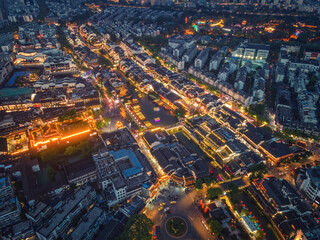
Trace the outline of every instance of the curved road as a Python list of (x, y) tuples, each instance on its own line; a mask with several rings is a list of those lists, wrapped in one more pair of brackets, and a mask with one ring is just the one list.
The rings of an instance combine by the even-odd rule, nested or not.
[[(147, 216), (151, 218), (155, 225), (159, 225), (161, 229), (160, 231), (159, 238), (161, 240), (172, 240), (176, 239), (191, 240), (197, 239), (198, 240), (202, 239), (204, 240), (215, 239), (209, 232), (203, 224), (204, 220), (198, 210), (196, 206), (193, 204), (195, 196), (195, 192), (193, 191), (187, 194), (182, 194), (180, 198), (176, 202), (176, 204), (170, 204), (170, 200), (166, 202), (166, 205), (170, 207), (171, 214), (164, 213), (164, 211), (159, 211), (156, 207), (149, 212), (148, 210)], [(185, 236), (180, 238), (176, 238), (172, 237), (166, 233), (165, 226), (167, 219), (174, 216), (178, 216), (185, 220), (188, 226), (188, 230)]]

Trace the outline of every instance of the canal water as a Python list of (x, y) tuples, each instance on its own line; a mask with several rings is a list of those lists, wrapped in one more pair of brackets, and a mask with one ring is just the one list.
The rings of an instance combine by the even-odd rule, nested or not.
[[(164, 107), (160, 106), (153, 101), (154, 100), (150, 98), (146, 95), (142, 93), (142, 98), (139, 98), (138, 93), (134, 87), (130, 85), (130, 87), (133, 93), (133, 99), (138, 99), (141, 111), (141, 112), (145, 117), (146, 119), (142, 121), (149, 121), (153, 126), (160, 127), (165, 127), (174, 124), (178, 122), (178, 118), (168, 110), (167, 111)], [(160, 109), (155, 109), (158, 108)]]
[(157, 104), (153, 102), (153, 100), (146, 96), (144, 96), (140, 99), (139, 99), (141, 111), (141, 113), (147, 118), (143, 121), (148, 121), (153, 125), (159, 127), (163, 127), (177, 123), (178, 121), (177, 117), (163, 107), (162, 106), (158, 106)]

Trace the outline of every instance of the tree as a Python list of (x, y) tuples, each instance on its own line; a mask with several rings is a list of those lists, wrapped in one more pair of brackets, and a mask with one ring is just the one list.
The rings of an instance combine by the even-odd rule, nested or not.
[(255, 237), (256, 240), (263, 240), (264, 239), (264, 235), (263, 231), (259, 230), (257, 230)]
[(132, 215), (129, 219), (126, 225), (124, 230), (118, 238), (118, 240), (150, 240), (152, 236), (151, 234), (153, 225), (153, 222), (144, 214), (139, 214), (137, 215)]
[(74, 154), (75, 152), (75, 147), (73, 146), (68, 146), (65, 150), (64, 155), (66, 156), (70, 156)]
[(71, 110), (67, 110), (62, 114), (64, 115), (59, 116), (58, 119), (59, 122), (64, 122), (62, 121), (67, 120), (74, 119), (77, 115), (77, 114), (76, 110), (72, 109)]
[(230, 192), (234, 193), (238, 193), (239, 192), (239, 188), (236, 184), (232, 183), (231, 183), (229, 184), (228, 185), (228, 190), (230, 190)]
[(206, 195), (208, 199), (213, 200), (219, 197), (223, 192), (221, 188), (217, 187), (218, 188), (209, 188), (207, 191), (207, 195)]
[(104, 67), (108, 67), (112, 66), (112, 65), (111, 61), (102, 56), (99, 56), (98, 60), (98, 64), (103, 66)]
[(51, 163), (59, 159), (59, 152), (56, 148), (53, 148), (49, 149), (40, 153), (42, 154), (40, 155), (41, 159), (43, 162), (47, 162)]
[(212, 219), (210, 219), (209, 222), (209, 230), (216, 235), (219, 236), (222, 230), (222, 227), (220, 222), (216, 220)]
[(92, 151), (90, 143), (87, 141), (82, 141), (77, 147), (79, 152), (80, 150), (83, 156), (85, 156), (92, 153), (90, 152)]
[(239, 187), (233, 183), (231, 183), (228, 185), (228, 189), (230, 192), (229, 191), (228, 195), (232, 203), (236, 203), (240, 200), (238, 198), (240, 193), (239, 191)]
[(48, 167), (46, 171), (47, 175), (49, 179), (54, 180), (55, 178), (56, 172), (52, 167)]
[(203, 187), (203, 181), (200, 179), (196, 179), (195, 186), (196, 189), (202, 189)]
[(208, 188), (211, 184), (212, 182), (212, 181), (209, 177), (205, 177), (204, 180)]

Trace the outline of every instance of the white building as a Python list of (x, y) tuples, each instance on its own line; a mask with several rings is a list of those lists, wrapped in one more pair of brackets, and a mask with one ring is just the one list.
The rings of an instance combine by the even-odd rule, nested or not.
[(215, 70), (214, 71), (218, 69), (223, 59), (223, 53), (220, 51), (217, 52), (217, 53), (213, 55), (210, 61), (209, 67), (209, 71)]
[(298, 188), (306, 194), (311, 201), (315, 201), (318, 197), (320, 200), (320, 168), (318, 167), (314, 167), (310, 168), (305, 168), (301, 169), (298, 176), (297, 175), (296, 183)]
[(209, 49), (205, 48), (207, 49), (202, 50), (197, 57), (194, 62), (194, 66), (197, 68), (198, 68), (202, 69), (204, 66), (208, 58), (209, 53)]

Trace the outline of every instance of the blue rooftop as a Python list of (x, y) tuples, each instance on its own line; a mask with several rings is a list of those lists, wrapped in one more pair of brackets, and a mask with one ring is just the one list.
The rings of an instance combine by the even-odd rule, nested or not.
[(0, 188), (5, 186), (6, 184), (5, 178), (3, 177), (4, 178), (0, 178)]
[(145, 183), (143, 184), (143, 188), (148, 189), (151, 187), (151, 184)]
[(115, 161), (117, 161), (125, 158), (129, 158), (130, 162), (132, 163), (133, 167), (122, 171), (122, 175), (126, 178), (127, 178), (134, 175), (139, 173), (142, 172), (143, 168), (138, 158), (134, 152), (133, 150), (126, 149), (122, 149), (118, 151), (110, 151), (110, 154), (114, 157)]

